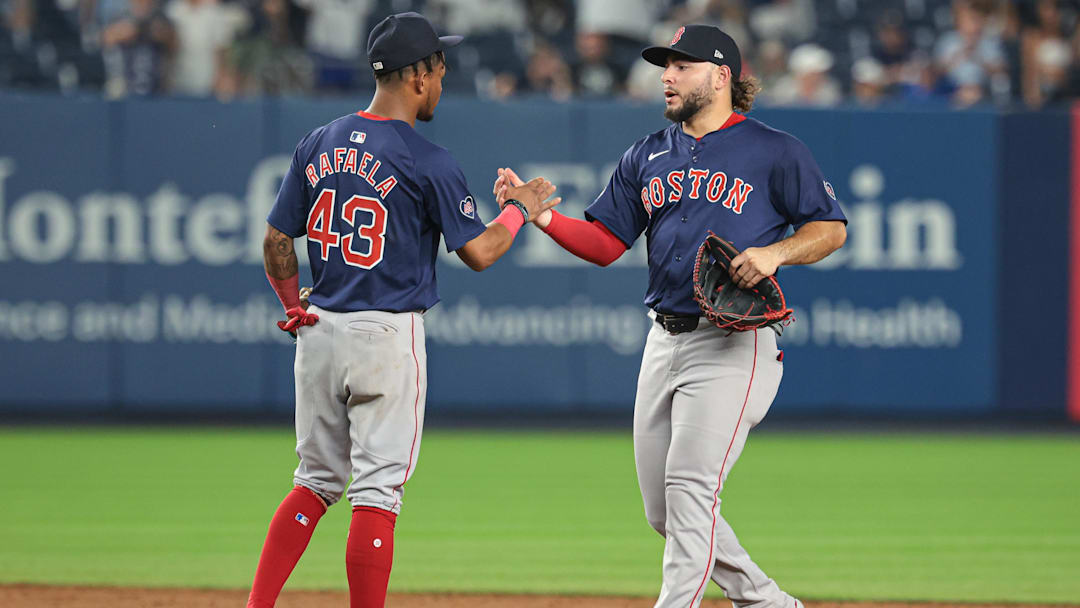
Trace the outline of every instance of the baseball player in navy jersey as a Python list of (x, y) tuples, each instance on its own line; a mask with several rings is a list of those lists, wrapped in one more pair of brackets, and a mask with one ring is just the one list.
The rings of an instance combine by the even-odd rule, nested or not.
[[(439, 37), (429, 22), (417, 13), (402, 13), (379, 22), (369, 36), (368, 55), (376, 77), (376, 94), (367, 110), (345, 116), (313, 131), (300, 141), (269, 216), (264, 249), (265, 271), (289, 318), (278, 325), (298, 337), (295, 361), (297, 456), (294, 485), (271, 520), (247, 606), (272, 607), (325, 510), (345, 496), (353, 509), (346, 551), (346, 568), (352, 608), (372, 608), (384, 606), (392, 560), (395, 522), (402, 506), (403, 487), (416, 468), (425, 411), (426, 369), (423, 312), (438, 303), (435, 266), (440, 237), (472, 270), (484, 270), (507, 251), (519, 228), (557, 203), (551, 183), (538, 179), (508, 192), (513, 200), (491, 224), (482, 223), (461, 170), (448, 151), (424, 139), (413, 129), (416, 120), (431, 120), (440, 98), (445, 67), (443, 51), (461, 40), (458, 36)], [(306, 234), (314, 284), (307, 309), (301, 306), (293, 239)]]
[[(666, 540), (658, 608), (698, 606), (710, 577), (737, 607), (801, 608), (800, 602), (780, 589), (751, 559), (719, 512), (722, 485), (741, 453), (749, 430), (763, 419), (777, 391), (782, 373), (782, 358), (773, 329), (731, 333), (707, 322), (692, 297), (692, 274), (696, 251), (710, 230), (742, 250), (730, 266), (733, 279), (742, 287), (752, 286), (784, 265), (815, 263), (840, 247), (846, 238), (845, 219), (830, 187), (806, 146), (792, 136), (746, 117), (758, 88), (753, 78), (742, 78), (739, 48), (729, 36), (713, 26), (689, 25), (677, 31), (670, 46), (645, 48), (641, 56), (662, 68), (667, 117), (675, 124), (638, 141), (624, 154), (605, 189), (587, 209), (583, 221), (549, 211), (534, 222), (569, 252), (605, 267), (627, 250), (644, 231), (647, 236), (649, 280), (645, 301), (655, 322), (648, 336), (641, 364), (634, 414), (635, 461), (647, 520)], [(494, 186), (498, 200), (511, 194), (505, 188), (520, 181), (511, 169), (503, 169)]]

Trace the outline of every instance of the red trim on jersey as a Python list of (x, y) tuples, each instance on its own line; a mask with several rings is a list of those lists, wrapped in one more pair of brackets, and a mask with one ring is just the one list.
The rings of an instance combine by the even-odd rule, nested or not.
[[(746, 116), (733, 112), (725, 122), (716, 131), (722, 130), (746, 120)], [(699, 142), (704, 136), (696, 138)]]
[(418, 405), (420, 394), (420, 370), (415, 347), (415, 314), (411, 314), (410, 318), (411, 323), (412, 354), (416, 370), (416, 396), (414, 402), (414, 434), (410, 449), (409, 460), (404, 478), (400, 484), (396, 486), (395, 491), (403, 486), (407, 481), (414, 463), (414, 454), (419, 428), (418, 409)]
[(746, 120), (746, 116), (735, 112), (734, 111), (725, 122), (718, 130), (722, 130)]
[(1078, 240), (1080, 233), (1080, 103), (1072, 105), (1071, 148), (1072, 160), (1070, 221), (1069, 270), (1069, 288), (1067, 360), (1067, 409), (1069, 418), (1075, 421), (1080, 421), (1080, 244)]
[(358, 116), (369, 119), (379, 121), (384, 121), (393, 120), (391, 118), (373, 114), (362, 110), (355, 112)]
[(713, 558), (715, 543), (715, 530), (716, 526), (718, 499), (722, 486), (726, 462), (729, 456), (748, 402), (756, 369), (756, 362), (758, 346), (757, 330), (754, 330), (754, 355), (750, 377), (746, 394), (737, 422), (723, 460), (718, 481), (717, 489), (714, 493), (714, 501), (712, 509), (713, 521), (710, 533), (710, 547), (708, 563), (704, 577), (691, 601), (690, 606), (694, 606), (706, 583), (709, 579), (714, 565)]
[(588, 221), (567, 217), (553, 210), (550, 224), (542, 230), (565, 249), (580, 258), (601, 266), (607, 266), (620, 257), (627, 249), (626, 244), (599, 221)]

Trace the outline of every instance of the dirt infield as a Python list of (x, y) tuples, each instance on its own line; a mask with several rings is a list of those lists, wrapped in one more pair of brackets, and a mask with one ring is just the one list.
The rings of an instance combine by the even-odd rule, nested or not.
[[(13, 585), (0, 585), (0, 607), (9, 608), (234, 608), (244, 605), (248, 592), (233, 590), (168, 589), (26, 585)], [(527, 608), (650, 608), (654, 600), (647, 598), (625, 598), (582, 596), (536, 595), (409, 594), (394, 594), (388, 599), (387, 606), (393, 608), (485, 608), (504, 607)], [(809, 602), (810, 608), (1049, 608), (1061, 608), (1065, 605), (908, 603), (904, 602)], [(344, 592), (319, 592), (293, 591), (283, 593), (277, 604), (278, 608), (343, 607), (349, 603)], [(731, 604), (725, 600), (708, 600), (701, 605), (706, 608), (730, 608)]]

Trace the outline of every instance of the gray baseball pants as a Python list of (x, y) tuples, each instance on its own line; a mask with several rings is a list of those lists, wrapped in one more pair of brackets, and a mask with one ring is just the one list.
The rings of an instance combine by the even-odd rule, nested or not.
[(333, 505), (345, 495), (353, 506), (370, 506), (400, 514), (404, 484), (414, 472), (421, 442), (427, 386), (423, 315), (416, 313), (396, 313), (377, 311), (338, 313), (311, 306), (309, 311), (319, 315), (317, 324), (299, 328), (295, 361), (297, 454), (301, 460), (294, 474), (294, 483), (313, 490)]
[(666, 538), (663, 560), (663, 583), (655, 608), (694, 608), (700, 604), (709, 578), (718, 584), (737, 608), (798, 608), (795, 598), (782, 591), (752, 560), (720, 513), (722, 485), (743, 450), (749, 430), (764, 418), (775, 396), (783, 373), (774, 330), (727, 333), (703, 319), (696, 330), (673, 335), (654, 323), (648, 336), (640, 370), (634, 416), (635, 460), (646, 516), (651, 526)]

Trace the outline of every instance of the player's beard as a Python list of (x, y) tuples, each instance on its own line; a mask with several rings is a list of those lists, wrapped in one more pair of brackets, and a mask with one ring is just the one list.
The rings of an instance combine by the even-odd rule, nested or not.
[(434, 117), (434, 106), (426, 107), (419, 110), (417, 115), (417, 119), (423, 122), (430, 122)]
[(709, 79), (683, 97), (683, 101), (681, 105), (677, 107), (667, 108), (664, 113), (665, 118), (676, 123), (682, 123), (688, 121), (704, 108), (711, 104), (715, 96), (711, 74)]
[(424, 122), (430, 122), (434, 117), (435, 108), (437, 107), (439, 98), (432, 99), (433, 95), (430, 91), (427, 101), (427, 105), (419, 110), (417, 115), (417, 119)]

